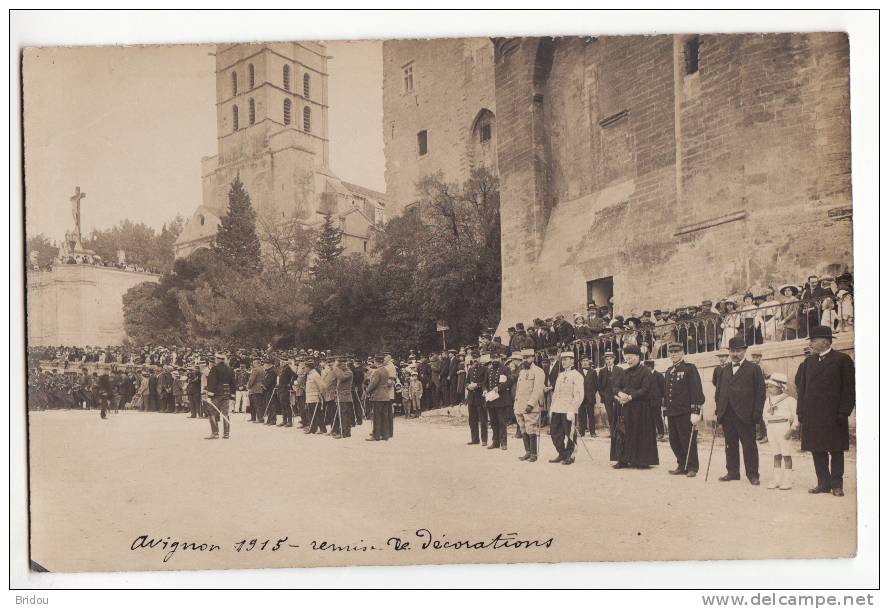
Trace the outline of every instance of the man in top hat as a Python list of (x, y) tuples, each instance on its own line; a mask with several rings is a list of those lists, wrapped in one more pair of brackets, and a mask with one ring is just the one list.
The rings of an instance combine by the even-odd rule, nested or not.
[(534, 349), (528, 348), (520, 352), (522, 363), (515, 389), (514, 404), (514, 412), (517, 424), (520, 431), (525, 449), (525, 454), (519, 457), (520, 460), (533, 462), (537, 460), (540, 412), (544, 405), (544, 388), (546, 384), (546, 379), (543, 370), (534, 364), (535, 353)]
[(693, 432), (701, 417), (701, 409), (705, 400), (700, 375), (695, 365), (684, 360), (685, 353), (681, 343), (673, 342), (668, 347), (671, 363), (665, 374), (665, 394), (664, 398), (665, 412), (668, 418), (668, 430), (670, 445), (677, 460), (677, 467), (668, 473), (675, 475), (695, 476), (699, 468), (697, 442)]
[(723, 481), (740, 480), (739, 441), (743, 450), (745, 473), (751, 484), (760, 485), (758, 448), (755, 437), (755, 426), (761, 419), (766, 395), (764, 377), (761, 368), (745, 359), (747, 347), (743, 336), (734, 336), (729, 341), (730, 362), (719, 375), (716, 391), (717, 421), (722, 424), (725, 436), (725, 445), (727, 473), (718, 480)]
[(209, 370), (206, 389), (207, 395), (213, 406), (209, 410), (208, 414), (211, 430), (211, 436), (207, 439), (219, 439), (218, 426), (219, 419), (223, 418), (223, 438), (227, 440), (230, 436), (230, 422), (228, 418), (230, 401), (234, 396), (236, 386), (234, 373), (225, 362), (225, 354), (217, 352), (215, 356), (215, 365)]
[(848, 355), (832, 349), (832, 330), (826, 326), (814, 326), (809, 333), (812, 354), (805, 359), (796, 375), (796, 381), (798, 398), (797, 413), (800, 424), (801, 449), (812, 453), (818, 484), (808, 491), (811, 493), (831, 493), (835, 496), (843, 496), (844, 454), (849, 448), (849, 419), (855, 407), (855, 383), (854, 363)]
[(601, 399), (605, 407), (609, 425), (609, 431), (613, 436), (614, 428), (616, 423), (615, 390), (616, 384), (624, 370), (615, 364), (615, 354), (611, 351), (606, 351), (604, 355), (605, 364), (598, 372), (598, 391)]
[(591, 437), (596, 436), (596, 428), (595, 411), (596, 397), (598, 390), (598, 374), (591, 366), (591, 357), (584, 354), (581, 358), (581, 365), (580, 372), (584, 378), (584, 399), (578, 411), (578, 434), (583, 437), (588, 429)]
[(550, 406), (550, 432), (552, 441), (558, 453), (549, 463), (562, 463), (568, 466), (574, 462), (575, 434), (573, 433), (578, 411), (584, 399), (584, 377), (574, 367), (575, 356), (573, 351), (564, 351), (560, 354), (561, 370), (554, 385)]

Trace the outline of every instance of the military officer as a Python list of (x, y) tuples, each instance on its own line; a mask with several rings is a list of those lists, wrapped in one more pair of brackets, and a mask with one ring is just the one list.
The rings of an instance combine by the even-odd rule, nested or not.
[(481, 441), (482, 446), (487, 445), (488, 427), (488, 414), (483, 396), (487, 380), (488, 369), (485, 364), (491, 360), (487, 353), (481, 356), (479, 351), (472, 351), (472, 364), (467, 374), (467, 391), (468, 413), (471, 438), (469, 445), (477, 445)]
[(665, 394), (664, 398), (665, 412), (668, 418), (668, 429), (670, 445), (677, 460), (677, 467), (668, 473), (675, 475), (685, 475), (695, 477), (699, 468), (697, 442), (693, 432), (701, 417), (701, 408), (705, 400), (700, 375), (695, 365), (684, 360), (685, 352), (683, 345), (678, 342), (671, 342), (667, 347), (672, 364), (665, 373)]
[(501, 364), (499, 351), (495, 351), (490, 354), (490, 364), (488, 370), (484, 394), (485, 406), (489, 411), (492, 429), (492, 441), (489, 450), (499, 448), (507, 451), (507, 429), (508, 423), (507, 408), (513, 404), (510, 394), (510, 387), (509, 372), (506, 364)]
[(519, 457), (520, 460), (532, 462), (536, 461), (538, 457), (538, 444), (540, 412), (544, 404), (544, 388), (546, 384), (546, 377), (542, 369), (534, 364), (535, 352), (533, 348), (528, 348), (521, 351), (522, 363), (515, 389), (514, 410), (516, 421), (521, 432), (526, 454)]
[(227, 440), (230, 436), (230, 422), (228, 418), (230, 401), (234, 398), (236, 383), (234, 373), (225, 362), (225, 354), (220, 352), (215, 355), (216, 364), (209, 371), (206, 388), (207, 394), (213, 405), (209, 410), (208, 416), (211, 428), (211, 436), (207, 439), (218, 439), (218, 423), (220, 416), (223, 420), (223, 438)]

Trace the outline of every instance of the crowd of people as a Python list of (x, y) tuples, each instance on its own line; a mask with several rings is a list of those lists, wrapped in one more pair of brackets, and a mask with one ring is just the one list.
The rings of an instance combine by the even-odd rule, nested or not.
[[(90, 350), (34, 348), (30, 350), (29, 401), (30, 408), (97, 408), (102, 418), (122, 409), (181, 414), (209, 419), (211, 439), (230, 438), (232, 413), (248, 413), (252, 423), (281, 428), (299, 427), (307, 434), (327, 434), (336, 439), (350, 438), (355, 426), (370, 421), (369, 441), (387, 441), (394, 436), (394, 416), (415, 417), (425, 409), (462, 404), (468, 409), (469, 444), (507, 451), (511, 425), (524, 447), (521, 461), (537, 462), (542, 428), (547, 427), (557, 455), (549, 462), (571, 465), (584, 435), (597, 436), (596, 404), (604, 406), (613, 468), (648, 468), (659, 463), (657, 439), (667, 434), (678, 465), (669, 473), (694, 477), (699, 469), (697, 438), (704, 398), (702, 381), (695, 365), (685, 361), (686, 345), (676, 340), (665, 345), (672, 363), (664, 373), (657, 372), (638, 344), (623, 343), (621, 365), (615, 352), (605, 351), (603, 366), (595, 366), (590, 355), (578, 355), (569, 342), (542, 351), (531, 345), (510, 353), (499, 339), (482, 338), (478, 347), (448, 350), (428, 357), (412, 353), (402, 362), (385, 352), (365, 359), (310, 350), (238, 350), (208, 354), (204, 351), (162, 348)], [(849, 355), (831, 350), (834, 330), (824, 324), (809, 329), (809, 353), (794, 377), (797, 398), (790, 397), (786, 375), (766, 373), (754, 356), (750, 357), (744, 335), (732, 336), (713, 373), (717, 421), (725, 433), (727, 473), (719, 480), (740, 480), (740, 447), (743, 451), (745, 476), (759, 486), (757, 427), (775, 455), (771, 488), (791, 488), (792, 457), (788, 441), (798, 428), (803, 449), (813, 452), (818, 483), (811, 492), (842, 495), (843, 452), (849, 449), (848, 419), (854, 408), (854, 366)], [(94, 362), (92, 373), (85, 365), (78, 371), (54, 368), (57, 356)]]
[(72, 253), (68, 254), (62, 254), (42, 265), (38, 262), (36, 258), (32, 258), (30, 266), (30, 270), (35, 271), (50, 271), (55, 265), (84, 265), (118, 269), (133, 272), (159, 274), (159, 270), (155, 268), (138, 264), (116, 261), (104, 260), (100, 255), (85, 253)]

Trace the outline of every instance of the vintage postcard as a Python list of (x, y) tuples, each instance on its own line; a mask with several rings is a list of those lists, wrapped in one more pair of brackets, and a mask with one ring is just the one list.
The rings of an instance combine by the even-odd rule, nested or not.
[(364, 565), (848, 558), (857, 555), (855, 340), (849, 37), (843, 31), (818, 33), (612, 35), (312, 41), (255, 41), (209, 45), (29, 47), (22, 54), (26, 261), (28, 490), (31, 569), (64, 572), (238, 569)]

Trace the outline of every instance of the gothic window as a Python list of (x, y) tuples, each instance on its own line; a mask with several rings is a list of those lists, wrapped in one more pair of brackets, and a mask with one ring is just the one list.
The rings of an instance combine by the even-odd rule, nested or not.
[(282, 78), (283, 80), (283, 88), (289, 92), (291, 88), (291, 82), (290, 78), (291, 72), (289, 65), (283, 65), (283, 74)]
[(491, 127), (490, 123), (487, 123), (480, 126), (480, 134), (479, 138), (481, 143), (485, 143), (491, 141)]
[(303, 129), (306, 133), (311, 132), (311, 109), (307, 106), (303, 108)]
[(699, 66), (699, 51), (700, 41), (699, 36), (695, 35), (684, 42), (684, 47), (686, 75), (690, 75), (698, 72)]
[(248, 116), (249, 124), (254, 126), (255, 122), (255, 102), (253, 98), (249, 98)]
[(238, 106), (233, 104), (232, 111), (233, 131), (237, 131), (239, 128), (239, 119)]
[(253, 89), (255, 85), (255, 72), (253, 64), (248, 64), (248, 88)]
[(291, 100), (285, 98), (283, 105), (283, 120), (285, 125), (291, 125)]
[(428, 150), (428, 138), (426, 130), (422, 130), (417, 134), (418, 150), (418, 155), (423, 156), (427, 154)]
[(310, 96), (310, 75), (306, 73), (303, 77), (303, 96), (308, 99)]
[(409, 93), (413, 92), (414, 88), (413, 71), (413, 61), (411, 63), (403, 67), (403, 93)]
[(238, 79), (236, 71), (231, 73), (232, 95), (237, 95), (238, 91)]

